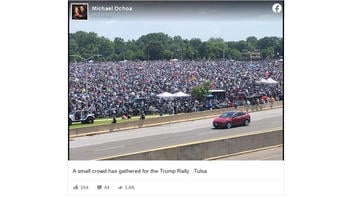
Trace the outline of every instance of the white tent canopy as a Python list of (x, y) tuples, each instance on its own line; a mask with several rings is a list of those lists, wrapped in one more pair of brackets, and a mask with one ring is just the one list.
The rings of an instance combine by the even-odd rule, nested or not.
[(213, 90), (209, 90), (210, 93), (216, 93), (227, 92), (224, 90), (216, 89), (218, 90), (214, 89)]
[(271, 78), (268, 78), (267, 80), (267, 84), (277, 84), (279, 83)]
[(258, 84), (277, 84), (279, 83), (271, 78), (267, 78), (269, 79), (261, 79), (258, 81), (255, 82)]
[(190, 97), (190, 95), (185, 93), (181, 91), (178, 92), (173, 94), (174, 97)]
[(262, 78), (263, 79), (261, 79), (258, 81), (255, 82), (258, 84), (267, 84), (268, 83), (267, 80), (266, 80)]
[(162, 98), (169, 98), (174, 97), (174, 95), (168, 92), (165, 92), (161, 93), (155, 96)]

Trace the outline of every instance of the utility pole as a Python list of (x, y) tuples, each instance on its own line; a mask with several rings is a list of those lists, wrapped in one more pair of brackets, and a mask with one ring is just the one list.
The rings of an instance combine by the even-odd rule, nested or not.
[(223, 48), (223, 62), (225, 59), (225, 48)]
[(149, 53), (149, 47), (148, 50), (148, 62), (149, 60), (149, 56), (150, 58)]

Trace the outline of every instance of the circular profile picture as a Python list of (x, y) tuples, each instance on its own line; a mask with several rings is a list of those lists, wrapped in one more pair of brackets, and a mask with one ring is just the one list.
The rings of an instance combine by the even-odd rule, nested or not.
[(88, 4), (72, 4), (72, 20), (87, 20), (88, 18)]

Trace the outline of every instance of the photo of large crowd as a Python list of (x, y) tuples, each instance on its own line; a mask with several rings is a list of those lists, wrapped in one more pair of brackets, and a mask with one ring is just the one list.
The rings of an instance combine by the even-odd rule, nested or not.
[[(97, 117), (124, 116), (130, 116), (144, 114), (157, 114), (161, 115), (194, 112), (227, 107), (248, 106), (260, 103), (268, 103), (272, 100), (283, 100), (283, 89), (282, 62), (275, 60), (245, 61), (223, 60), (179, 60), (173, 61), (159, 60), (157, 61), (135, 61), (101, 62), (86, 61), (82, 62), (70, 62), (69, 67), (69, 111), (82, 110), (92, 111)], [(190, 96), (192, 88), (206, 82), (210, 82), (210, 92), (203, 101)], [(176, 93), (182, 92), (190, 95), (183, 97), (159, 97), (162, 92)], [(273, 83), (263, 83), (263, 81), (269, 82), (270, 79)]]

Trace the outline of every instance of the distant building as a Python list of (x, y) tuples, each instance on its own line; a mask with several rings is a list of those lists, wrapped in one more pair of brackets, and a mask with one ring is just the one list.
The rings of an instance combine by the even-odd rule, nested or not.
[(251, 52), (247, 50), (243, 50), (241, 51), (242, 59), (245, 60), (260, 60), (261, 58), (260, 52), (259, 50), (255, 50)]

